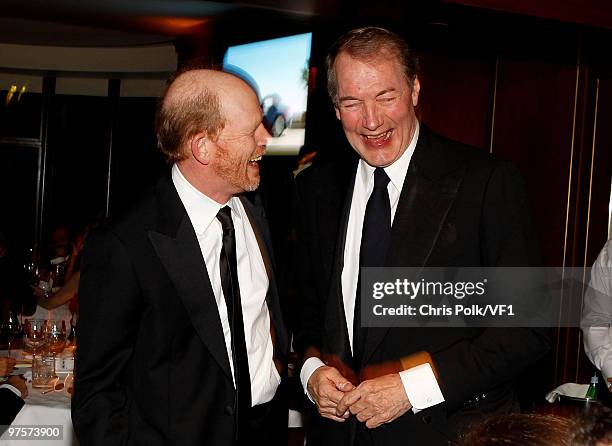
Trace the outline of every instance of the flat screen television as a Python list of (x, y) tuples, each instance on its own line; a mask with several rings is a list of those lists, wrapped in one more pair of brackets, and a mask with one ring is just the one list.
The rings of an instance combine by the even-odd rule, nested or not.
[(236, 74), (249, 82), (257, 92), (262, 108), (265, 124), (272, 136), (268, 143), (266, 155), (297, 155), (304, 142), (307, 105), (309, 64), (311, 49), (312, 32), (291, 36), (231, 46), (226, 51), (223, 62), (224, 70)]

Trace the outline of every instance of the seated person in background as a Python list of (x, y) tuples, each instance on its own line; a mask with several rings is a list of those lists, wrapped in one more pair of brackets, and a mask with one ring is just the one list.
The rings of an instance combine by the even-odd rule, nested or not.
[(66, 225), (60, 224), (53, 228), (50, 235), (48, 247), (48, 251), (51, 259), (58, 257), (66, 257), (70, 254), (71, 240), (71, 234), (69, 229)]
[[(27, 398), (28, 393), (27, 387), (24, 378), (16, 375), (8, 376), (14, 367), (15, 359), (8, 357), (0, 357), (0, 435), (4, 432), (3, 425), (10, 425), (21, 408), (24, 404), (23, 398)], [(1, 379), (6, 379), (3, 383)]]
[(8, 376), (13, 370), (16, 362), (15, 358), (9, 357), (0, 357), (0, 377), (4, 378)]
[(594, 365), (599, 369), (606, 380), (605, 384), (610, 392), (612, 381), (612, 329), (609, 325), (612, 321), (612, 240), (609, 240), (602, 249), (591, 270), (591, 279), (589, 288), (585, 296), (582, 319), (582, 330), (584, 334), (584, 345), (586, 354)]
[[(44, 291), (38, 286), (32, 287), (36, 296), (37, 302), (39, 306), (47, 310), (53, 310), (65, 306), (62, 310), (61, 314), (66, 314), (68, 309), (72, 316), (77, 310), (77, 295), (80, 277), (80, 272), (81, 254), (85, 240), (90, 231), (96, 226), (94, 223), (88, 223), (80, 233), (76, 234), (72, 247), (71, 253), (66, 263), (64, 285), (48, 297), (46, 296)], [(67, 318), (59, 315), (54, 318), (66, 319)]]
[(80, 271), (76, 271), (66, 282), (65, 285), (56, 292), (52, 293), (50, 297), (46, 297), (44, 292), (40, 287), (36, 286), (32, 287), (36, 295), (38, 305), (43, 308), (48, 310), (52, 310), (66, 304), (67, 303), (71, 314), (74, 313), (72, 301), (77, 295), (80, 277)]

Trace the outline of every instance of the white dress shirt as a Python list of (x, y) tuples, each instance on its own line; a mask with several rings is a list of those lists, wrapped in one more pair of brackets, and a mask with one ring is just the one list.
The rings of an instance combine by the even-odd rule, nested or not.
[(172, 167), (172, 180), (194, 228), (204, 260), (217, 305), (223, 331), (230, 366), (235, 383), (235, 376), (231, 346), (231, 334), (226, 303), (222, 289), (219, 264), (222, 245), (222, 225), (216, 217), (219, 210), (226, 205), (230, 207), (235, 230), (237, 267), (251, 385), (252, 402), (253, 406), (270, 401), (274, 396), (280, 382), (280, 377), (273, 362), (273, 346), (270, 333), (271, 322), (266, 299), (269, 281), (261, 253), (254, 232), (240, 198), (232, 197), (227, 204), (220, 204), (203, 194), (187, 181), (176, 164)]
[[(374, 168), (361, 159), (358, 163), (348, 222), (344, 254), (344, 263), (341, 278), (343, 301), (349, 339), (352, 349), (353, 345), (353, 325), (355, 300), (359, 270), (359, 264), (361, 239), (366, 206), (374, 186)], [(414, 409), (421, 410), (444, 401), (440, 388), (430, 367), (426, 365), (416, 367), (400, 372), (400, 376), (409, 399)], [(417, 143), (419, 132), (419, 125), (417, 121), (415, 132), (409, 145), (399, 159), (384, 169), (390, 180), (387, 187), (391, 209), (391, 222), (393, 223), (400, 195), (408, 168)], [(307, 383), (313, 372), (325, 364), (318, 358), (313, 357), (304, 362), (300, 376), (303, 386), (307, 393)]]
[(591, 270), (591, 278), (590, 287), (585, 296), (582, 325), (585, 351), (591, 361), (603, 374), (604, 378), (612, 377), (612, 330), (611, 326), (612, 318), (612, 240), (609, 240), (602, 249)]

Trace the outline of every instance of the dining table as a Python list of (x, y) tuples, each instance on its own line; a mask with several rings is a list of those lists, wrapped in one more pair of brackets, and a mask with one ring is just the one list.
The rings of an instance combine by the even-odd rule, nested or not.
[[(0, 446), (24, 446), (30, 444), (41, 446), (69, 446), (78, 445), (71, 419), (71, 395), (68, 391), (68, 385), (60, 385), (69, 382), (69, 372), (56, 372), (57, 378), (54, 382), (60, 384), (48, 389), (33, 388), (31, 380), (31, 367), (26, 367), (22, 351), (13, 349), (11, 356), (16, 357), (18, 363), (25, 366), (14, 369), (13, 374), (22, 374), (27, 379), (28, 395), (24, 400), (25, 403), (11, 424), (0, 438)], [(0, 356), (8, 356), (8, 351), (0, 351)]]
[[(28, 391), (28, 395), (24, 400), (24, 405), (11, 424), (0, 438), (0, 446), (24, 446), (32, 444), (38, 446), (71, 446), (79, 445), (71, 422), (71, 394), (67, 392), (69, 387), (67, 384), (71, 375), (68, 370), (61, 368), (56, 372), (57, 378), (57, 383), (66, 383), (61, 389), (57, 390), (32, 388), (31, 366), (27, 367), (28, 361), (31, 365), (31, 357), (24, 356), (22, 349), (10, 351), (0, 349), (0, 356), (11, 356), (16, 358), (18, 367), (11, 374), (23, 375), (26, 379)], [(297, 437), (299, 441), (290, 441), (289, 444), (303, 444), (303, 424), (302, 415), (299, 411), (290, 409), (288, 418), (289, 438)], [(35, 438), (37, 427), (39, 436)], [(43, 437), (42, 434), (51, 434)]]

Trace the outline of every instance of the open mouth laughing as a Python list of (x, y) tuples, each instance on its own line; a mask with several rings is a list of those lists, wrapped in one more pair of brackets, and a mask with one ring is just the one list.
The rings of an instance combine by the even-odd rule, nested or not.
[(388, 130), (388, 131), (372, 135), (361, 135), (362, 140), (367, 144), (373, 146), (381, 146), (387, 143), (390, 139), (393, 133), (393, 129)]
[(264, 154), (260, 154), (260, 155), (249, 160), (249, 165), (252, 166), (259, 166), (259, 160), (260, 162)]

